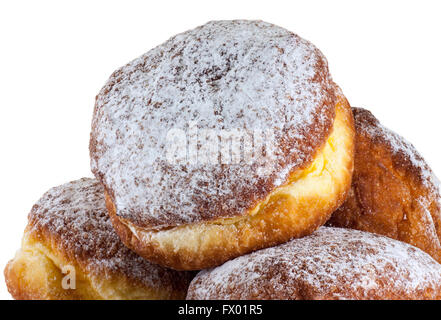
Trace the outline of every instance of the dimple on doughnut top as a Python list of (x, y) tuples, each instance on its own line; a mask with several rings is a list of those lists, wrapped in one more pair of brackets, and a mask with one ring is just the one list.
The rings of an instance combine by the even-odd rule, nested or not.
[(393, 239), (361, 231), (326, 227), (322, 227), (311, 235), (300, 239), (295, 239), (282, 245), (257, 251), (230, 261), (216, 268), (202, 271), (192, 280), (186, 299), (283, 299), (306, 300), (335, 299), (439, 299), (441, 295), (441, 266), (427, 254), (417, 248)]
[[(335, 115), (336, 93), (329, 74), (326, 60), (319, 50), (309, 42), (284, 29), (264, 21), (214, 21), (174, 37), (114, 72), (97, 97), (93, 119), (90, 147), (92, 170), (104, 185), (116, 208), (116, 214), (140, 226), (159, 229), (244, 214), (273, 190), (287, 180), (290, 173), (308, 166), (330, 133)], [(207, 152), (203, 143), (191, 148), (192, 128), (213, 130), (220, 135), (231, 130), (250, 132), (274, 130), (271, 169), (267, 170), (265, 161), (216, 162), (187, 161), (201, 158)], [(186, 146), (184, 162), (172, 163), (166, 159), (170, 146), (167, 137), (174, 129), (185, 133), (185, 140), (180, 140)], [(261, 159), (263, 151), (254, 158)]]

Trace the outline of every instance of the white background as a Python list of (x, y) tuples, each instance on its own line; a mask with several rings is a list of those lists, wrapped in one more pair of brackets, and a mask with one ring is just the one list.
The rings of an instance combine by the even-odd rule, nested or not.
[[(261, 19), (284, 27), (313, 42), (328, 58), (331, 73), (353, 106), (367, 107), (387, 126), (404, 136), (416, 146), (436, 172), (441, 175), (440, 125), (441, 105), (441, 5), (439, 1), (278, 1), (164, 1), (76, 1), (3, 1), (0, 5), (0, 198), (2, 207), (0, 227), (0, 268), (1, 270), (19, 247), (28, 212), (39, 197), (49, 188), (90, 174), (89, 168), (88, 143), (91, 118), (95, 95), (114, 70), (178, 33), (212, 20), (223, 19)], [(9, 299), (2, 273), (0, 279), (0, 298)]]

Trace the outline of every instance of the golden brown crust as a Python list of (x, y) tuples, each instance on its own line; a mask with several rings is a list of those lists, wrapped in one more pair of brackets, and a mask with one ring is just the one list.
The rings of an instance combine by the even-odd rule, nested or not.
[(252, 251), (282, 243), (292, 238), (301, 237), (311, 233), (326, 222), (330, 215), (345, 199), (347, 190), (349, 189), (353, 167), (353, 142), (354, 134), (352, 114), (347, 100), (342, 95), (336, 107), (337, 114), (333, 130), (325, 145), (316, 157), (311, 167), (302, 172), (295, 171), (291, 176), (290, 182), (276, 189), (263, 201), (244, 217), (218, 220), (155, 231), (143, 229), (116, 215), (116, 210), (112, 199), (106, 193), (106, 203), (112, 223), (123, 242), (130, 248), (150, 261), (178, 270), (194, 270), (216, 266), (228, 260)]
[[(17, 299), (183, 299), (192, 274), (170, 270), (146, 261), (124, 246), (115, 232), (108, 217), (103, 194), (104, 190), (97, 180), (85, 178), (50, 189), (35, 205), (30, 212), (21, 247), (14, 259), (9, 262), (5, 270), (5, 279), (12, 296)], [(76, 289), (64, 289), (61, 282), (69, 270), (75, 273)]]
[(441, 299), (441, 265), (427, 254), (419, 249), (402, 242), (370, 233), (347, 229), (322, 227), (311, 235), (290, 241), (282, 245), (261, 250), (236, 258), (216, 268), (202, 271), (194, 278), (188, 290), (187, 299), (211, 300), (216, 299), (252, 299), (277, 300), (282, 299), (305, 300), (355, 299), (359, 300), (380, 299)]
[[(8, 290), (13, 298), (17, 300), (82, 300), (103, 299), (92, 286), (88, 278), (82, 271), (83, 270), (76, 261), (66, 260), (64, 253), (59, 253), (54, 249), (50, 249), (42, 242), (43, 236), (32, 231), (30, 227), (27, 227), (22, 242), (22, 248), (18, 251), (13, 259), (9, 261), (4, 271), (5, 280)], [(63, 266), (71, 266), (75, 272), (76, 289), (64, 289), (62, 283), (64, 278), (67, 274), (63, 273)]]
[(356, 132), (355, 165), (352, 187), (347, 200), (333, 215), (327, 225), (351, 228), (376, 233), (409, 243), (425, 251), (441, 263), (441, 219), (440, 194), (437, 180), (428, 166), (412, 145), (399, 136), (382, 126), (370, 112), (363, 109), (353, 108)]

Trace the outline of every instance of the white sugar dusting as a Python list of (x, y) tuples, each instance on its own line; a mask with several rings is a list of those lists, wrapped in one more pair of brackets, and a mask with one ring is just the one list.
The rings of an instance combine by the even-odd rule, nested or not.
[[(384, 126), (377, 120), (369, 113), (370, 121), (362, 118), (366, 116), (367, 110), (360, 108), (354, 108), (359, 111), (354, 113), (356, 127), (359, 132), (367, 135), (373, 139), (380, 139), (385, 142), (390, 146), (393, 153), (402, 155), (406, 161), (409, 161), (414, 168), (416, 168), (421, 176), (421, 180), (425, 187), (430, 191), (431, 195), (435, 197), (439, 207), (441, 208), (441, 186), (439, 180), (424, 159), (419, 153), (414, 146), (403, 137)], [(430, 207), (430, 202), (423, 199), (419, 199), (418, 202), (426, 208)], [(375, 123), (370, 123), (374, 119), (375, 119)]]
[(60, 239), (57, 244), (63, 252), (66, 252), (86, 268), (85, 272), (95, 274), (101, 277), (117, 273), (148, 286), (156, 288), (173, 285), (173, 281), (179, 282), (184, 273), (177, 272), (152, 264), (140, 257), (124, 246), (114, 230), (107, 214), (104, 197), (104, 188), (94, 179), (84, 178), (51, 189), (35, 204), (29, 215), (29, 223), (35, 231), (42, 230), (43, 234), (47, 233)]
[[(417, 292), (424, 292), (425, 288), (437, 288), (441, 280), (441, 266), (426, 253), (405, 243), (384, 237), (360, 231), (335, 228), (323, 227), (309, 236), (294, 240), (282, 245), (258, 251), (235, 259), (213, 269), (202, 271), (197, 275), (190, 286), (188, 298), (195, 299), (252, 299), (271, 295), (288, 299), (298, 293), (291, 290), (300, 284), (317, 298), (335, 294), (334, 298), (351, 299), (354, 293), (360, 298), (367, 298), (374, 290), (379, 297), (385, 289), (410, 294)], [(336, 290), (344, 287), (346, 290)]]
[[(332, 121), (334, 103), (333, 88), (324, 57), (312, 44), (285, 29), (260, 21), (214, 21), (176, 36), (131, 62), (114, 73), (98, 96), (92, 128), (91, 163), (92, 170), (111, 192), (119, 216), (146, 222), (151, 226), (163, 227), (195, 222), (209, 218), (243, 213), (256, 199), (251, 198), (259, 188), (272, 188), (284, 182), (289, 174), (285, 167), (295, 168), (310, 160), (311, 155), (321, 142), (318, 136)], [(270, 175), (253, 165), (210, 165), (172, 166), (166, 163), (167, 132), (176, 129), (187, 130), (190, 122), (196, 122), (201, 129), (228, 130), (289, 129), (284, 135), (284, 142), (289, 141), (289, 152), (276, 141), (274, 168)], [(237, 197), (243, 193), (243, 200)], [(276, 175), (284, 171), (284, 176)]]

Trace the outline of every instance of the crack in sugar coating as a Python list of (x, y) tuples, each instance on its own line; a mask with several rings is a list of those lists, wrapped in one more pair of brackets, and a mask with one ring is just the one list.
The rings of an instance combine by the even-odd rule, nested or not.
[(104, 198), (104, 189), (96, 179), (84, 178), (51, 189), (35, 204), (29, 215), (29, 227), (31, 232), (39, 237), (45, 237), (45, 242), (54, 241), (59, 251), (66, 255), (71, 260), (77, 262), (84, 268), (83, 272), (106, 278), (111, 275), (117, 274), (136, 282), (152, 288), (174, 290), (184, 290), (183, 286), (189, 282), (191, 274), (173, 271), (151, 263), (136, 254), (124, 246), (114, 230), (108, 216)]
[(217, 268), (201, 271), (192, 282), (189, 289), (187, 299), (419, 299), (432, 299), (441, 297), (441, 266), (426, 253), (405, 243), (388, 238), (355, 230), (323, 227), (308, 237), (293, 240), (282, 245), (258, 251), (229, 261)]
[[(105, 186), (116, 206), (118, 216), (129, 220), (142, 227), (163, 228), (245, 214), (275, 188), (286, 181), (291, 173), (308, 165), (329, 135), (335, 115), (335, 88), (329, 75), (326, 59), (311, 43), (284, 29), (264, 21), (214, 21), (176, 36), (114, 72), (97, 97), (92, 127), (90, 149), (92, 170)], [(266, 163), (258, 161), (228, 164), (200, 163), (170, 164), (166, 159), (167, 145), (166, 134), (175, 128), (188, 132), (191, 123), (195, 123), (199, 129), (210, 129), (219, 132), (231, 130), (275, 130), (275, 138), (270, 141), (274, 148), (270, 171), (262, 170)]]

